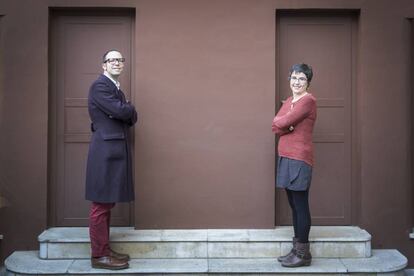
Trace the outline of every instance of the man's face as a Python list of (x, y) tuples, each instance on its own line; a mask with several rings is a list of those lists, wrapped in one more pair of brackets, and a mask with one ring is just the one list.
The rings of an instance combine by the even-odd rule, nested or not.
[(117, 78), (121, 73), (124, 67), (124, 65), (123, 58), (121, 53), (116, 51), (110, 51), (106, 56), (105, 62), (104, 62), (102, 66), (104, 70), (108, 72), (109, 74), (115, 78)]

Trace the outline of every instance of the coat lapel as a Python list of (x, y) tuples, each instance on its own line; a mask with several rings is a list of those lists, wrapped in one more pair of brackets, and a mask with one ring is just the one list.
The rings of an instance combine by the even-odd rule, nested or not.
[(124, 103), (126, 102), (125, 97), (122, 91), (120, 90), (118, 90), (117, 86), (107, 77), (103, 74), (102, 73), (99, 77), (99, 79), (107, 84), (112, 88), (112, 92)]
[(104, 82), (109, 85), (112, 89), (113, 90), (115, 90), (116, 92), (117, 88), (116, 85), (107, 77), (103, 74), (102, 73), (99, 77), (99, 80)]

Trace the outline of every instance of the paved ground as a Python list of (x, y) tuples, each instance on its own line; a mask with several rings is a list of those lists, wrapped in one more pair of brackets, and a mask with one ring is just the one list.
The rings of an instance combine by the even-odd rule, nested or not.
[[(409, 276), (414, 276), (414, 269), (406, 269), (405, 272), (406, 275)], [(6, 274), (5, 268), (4, 266), (0, 266), (0, 276), (5, 276)]]

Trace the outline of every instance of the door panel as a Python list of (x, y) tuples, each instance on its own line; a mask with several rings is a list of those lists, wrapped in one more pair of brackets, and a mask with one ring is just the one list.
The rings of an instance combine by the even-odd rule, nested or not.
[[(121, 86), (129, 99), (131, 94), (131, 65), (132, 51), (132, 32), (133, 16), (126, 12), (83, 12), (77, 11), (68, 13), (54, 12), (51, 18), (51, 66), (50, 77), (51, 81), (50, 102), (50, 133), (51, 139), (50, 150), (51, 154), (49, 159), (51, 171), (50, 184), (51, 197), (49, 206), (50, 216), (49, 224), (53, 226), (84, 226), (88, 225), (89, 202), (84, 199), (85, 187), (85, 176), (88, 147), (91, 135), (90, 130), (90, 121), (87, 108), (87, 99), (89, 87), (102, 71), (101, 63), (103, 53), (110, 49), (119, 49), (127, 60), (123, 74), (120, 79)], [(133, 209), (130, 204), (117, 204), (112, 213), (112, 225), (131, 225), (131, 213)]]
[[(277, 108), (281, 107), (279, 102), (291, 95), (288, 79), (288, 69), (294, 64), (303, 62), (309, 64), (313, 67), (314, 75), (309, 91), (317, 98), (317, 108), (318, 116), (315, 126), (313, 139), (315, 152), (315, 160), (312, 183), (310, 193), (310, 202), (312, 218), (312, 223), (318, 225), (348, 225), (352, 223), (351, 215), (353, 206), (352, 189), (352, 111), (353, 75), (355, 42), (353, 38), (354, 27), (352, 14), (327, 14), (304, 12), (283, 12), (277, 14), (277, 44), (278, 48), (277, 73)], [(286, 196), (284, 191), (278, 189), (276, 197), (276, 220), (279, 225), (291, 225), (291, 215)]]

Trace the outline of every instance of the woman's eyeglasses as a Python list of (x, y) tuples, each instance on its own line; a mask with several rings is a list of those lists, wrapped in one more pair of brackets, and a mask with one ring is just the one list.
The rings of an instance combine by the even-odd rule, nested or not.
[(290, 81), (295, 82), (297, 81), (302, 82), (306, 82), (307, 80), (306, 78), (302, 77), (297, 78), (297, 77), (294, 76), (290, 78)]

